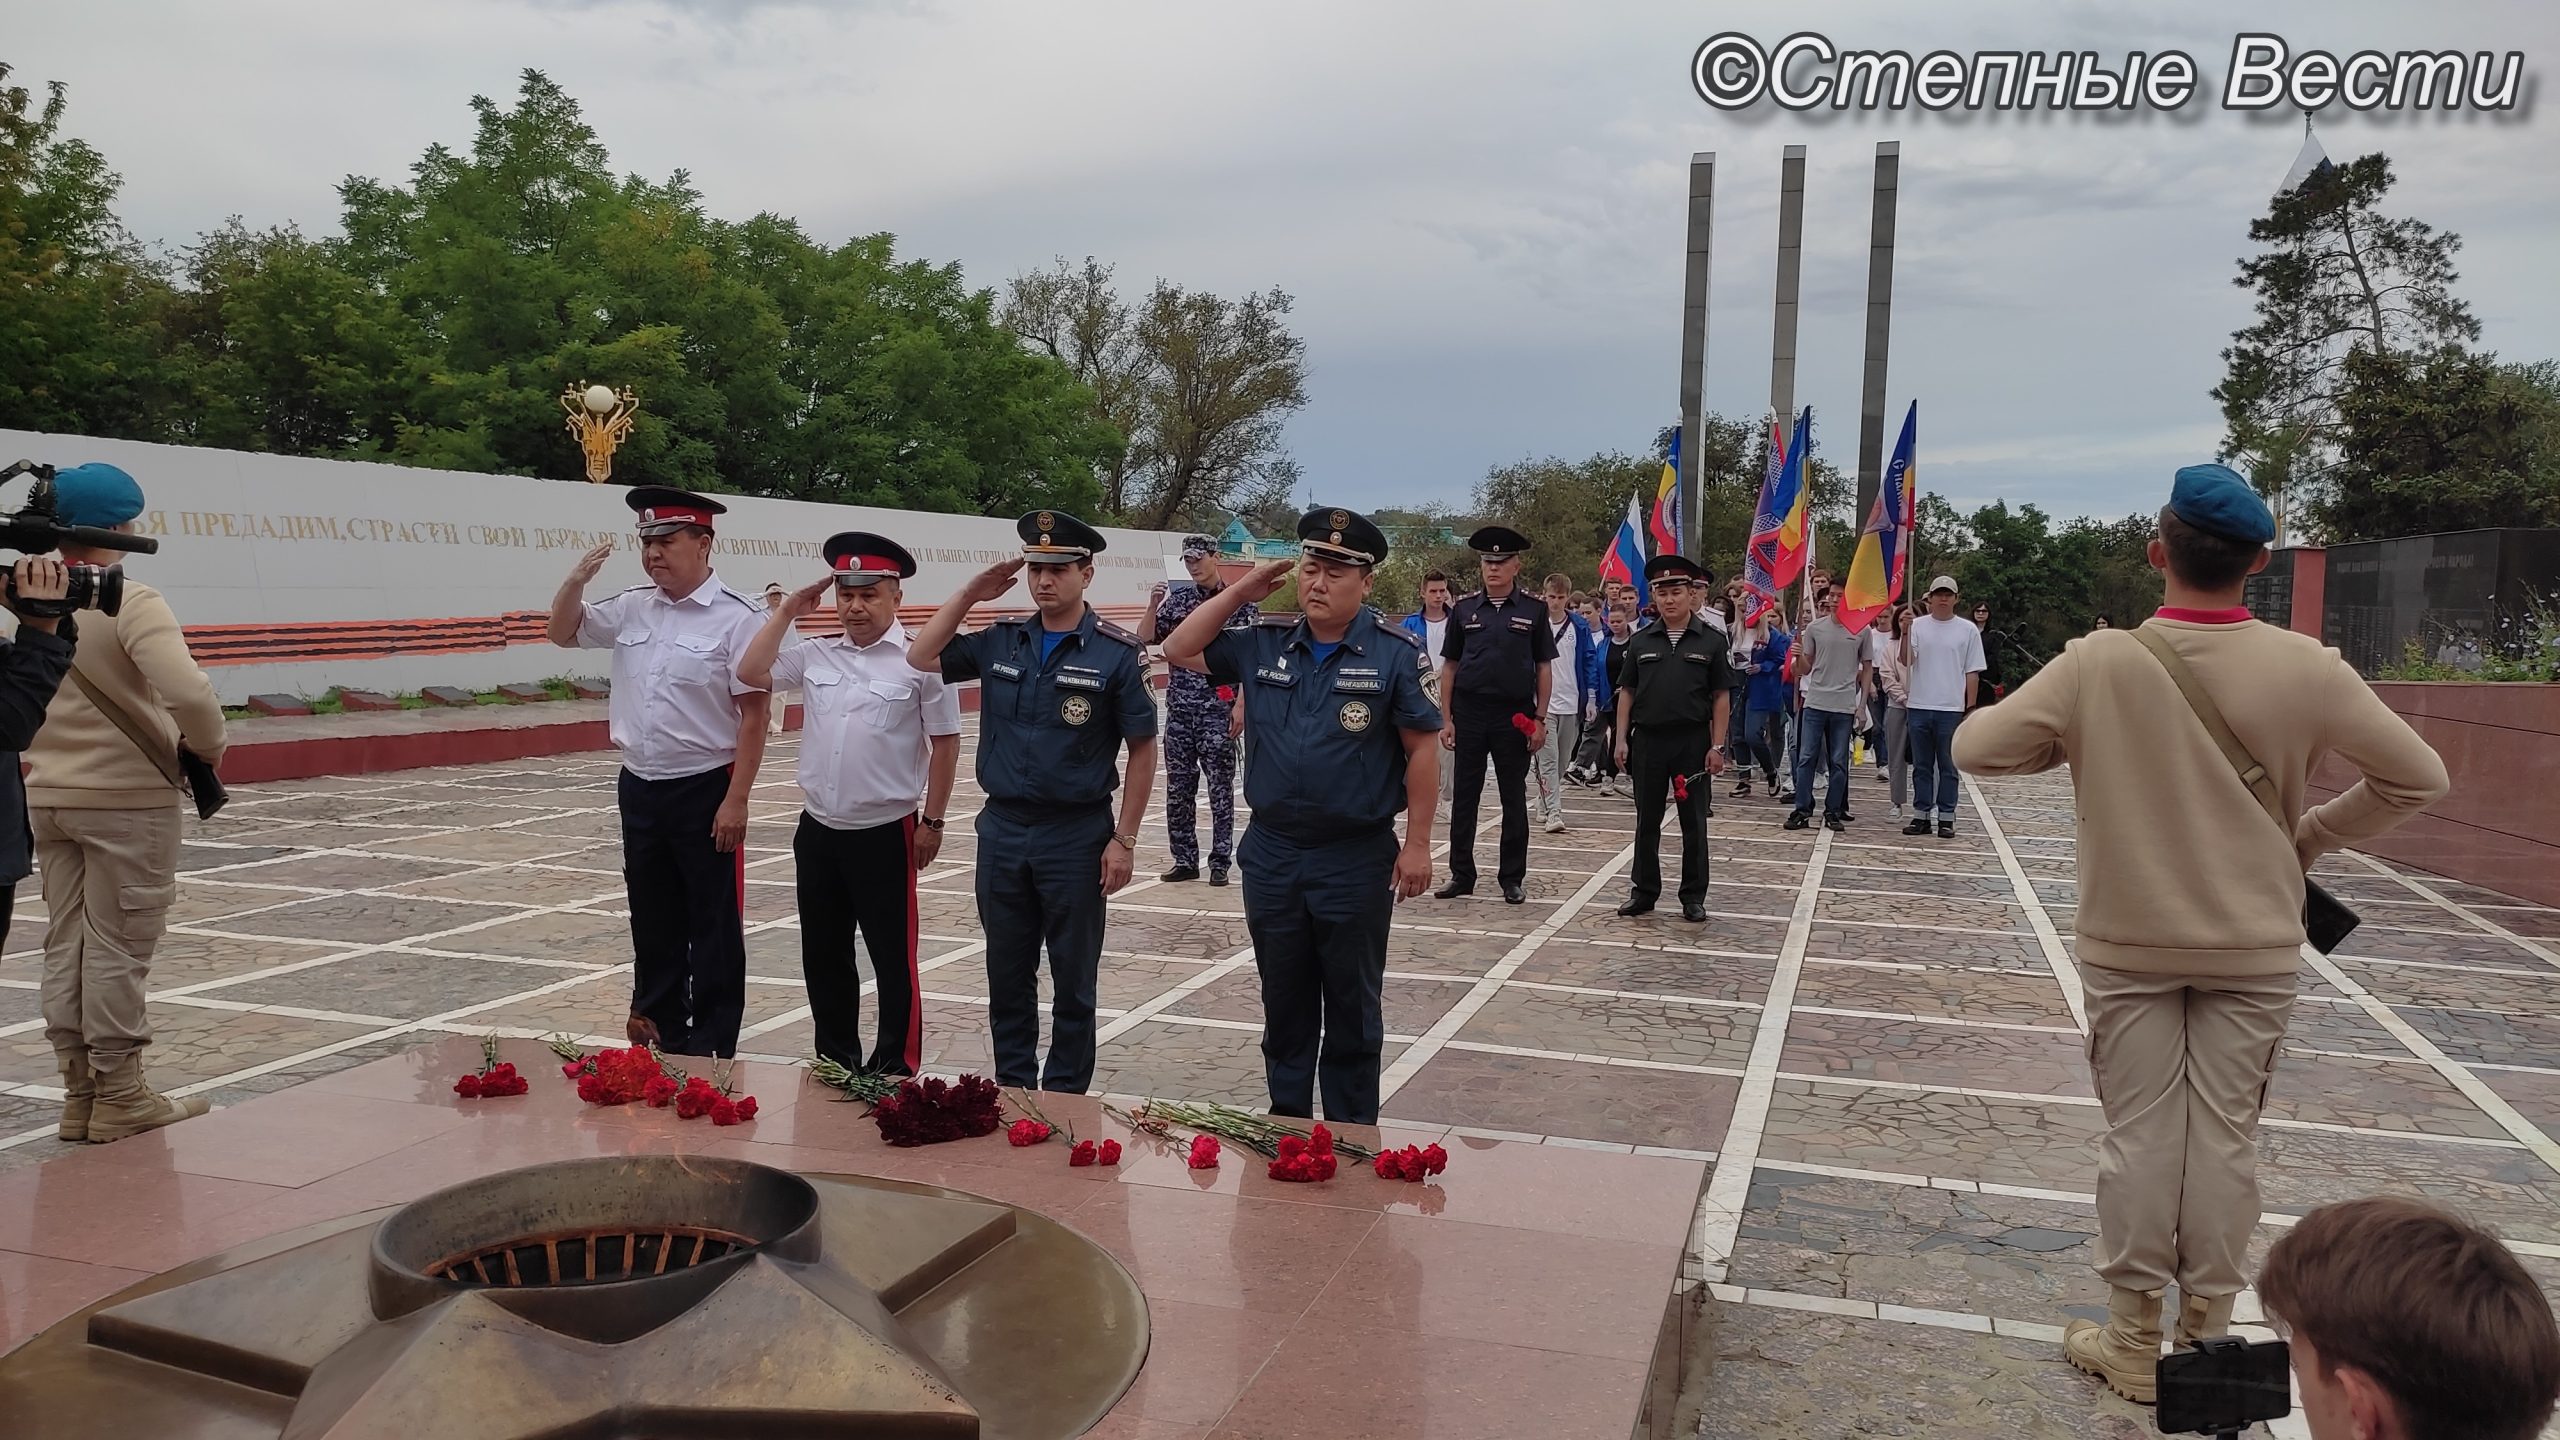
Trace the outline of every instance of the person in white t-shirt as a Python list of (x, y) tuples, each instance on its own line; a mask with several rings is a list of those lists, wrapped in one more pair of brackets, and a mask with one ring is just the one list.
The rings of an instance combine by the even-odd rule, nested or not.
[[(740, 678), (804, 689), (804, 716), (797, 776), (806, 803), (793, 840), (804, 970), (818, 1055), (857, 1070), (913, 1076), (923, 1063), (916, 913), (916, 874), (937, 858), (958, 762), (958, 699), (938, 674), (918, 672), (906, 660), (911, 636), (897, 620), (903, 578), (914, 575), (917, 564), (904, 548), (876, 534), (846, 531), (828, 539), (824, 551), (833, 574), (786, 596), (739, 661)], [(861, 975), (856, 964), (856, 932), (873, 963), (881, 1007), (881, 1024), (867, 1056), (860, 1042)], [(841, 634), (780, 649), (795, 620), (816, 610), (831, 587)]]
[[(1401, 623), (1404, 630), (1422, 642), (1425, 654), (1435, 659), (1441, 655), (1450, 613), (1451, 596), (1450, 583), (1445, 572), (1435, 569), (1425, 573), (1421, 588), (1422, 609), (1406, 617)], [(1454, 766), (1445, 764), (1439, 768), (1439, 818), (1446, 819)]]
[(1566, 833), (1563, 809), (1566, 767), (1578, 746), (1582, 725), (1592, 718), (1593, 695), (1585, 694), (1594, 641), (1587, 623), (1570, 607), (1571, 580), (1561, 573), (1548, 575), (1543, 585), (1547, 624), (1555, 637), (1556, 660), (1550, 667), (1551, 681), (1543, 742), (1532, 758), (1539, 789), (1538, 800), (1545, 832)]
[(1953, 752), (1955, 730), (1973, 704), (1985, 662), (1981, 633), (1971, 620), (1955, 615), (1959, 594), (1954, 578), (1942, 575), (1933, 580), (1927, 596), (1928, 614), (1915, 618), (1901, 643), (1907, 676), (1907, 727), (1914, 779), (1912, 819), (1903, 832), (1916, 837), (1931, 833), (1933, 809), (1937, 838), (1952, 838), (1960, 785)]

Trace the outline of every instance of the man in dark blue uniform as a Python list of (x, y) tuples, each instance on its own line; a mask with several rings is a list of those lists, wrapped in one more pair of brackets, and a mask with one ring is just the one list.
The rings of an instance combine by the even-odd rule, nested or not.
[[(1299, 523), (1302, 559), (1270, 561), (1200, 605), (1164, 642), (1167, 661), (1241, 688), (1249, 733), (1244, 779), (1252, 818), (1240, 848), (1246, 918), (1262, 983), (1266, 1074), (1273, 1114), (1310, 1117), (1319, 1081), (1327, 1120), (1373, 1125), (1379, 1112), (1383, 978), (1393, 905), (1427, 888), (1439, 759), (1432, 741), (1442, 725), (1428, 659), (1408, 632), (1384, 622), (1365, 603), (1388, 541), (1374, 524), (1352, 511), (1327, 507), (1308, 512)], [(1272, 593), (1295, 568), (1303, 617), (1273, 616), (1248, 629), (1225, 628), (1235, 611)], [(1400, 809), (1411, 816), (1400, 844), (1393, 821)]]
[[(1484, 587), (1453, 605), (1443, 644), (1442, 686), (1449, 722), (1441, 743), (1454, 753), (1448, 882), (1434, 896), (1447, 900), (1471, 894), (1477, 877), (1473, 844), (1486, 764), (1492, 763), (1502, 809), (1498, 878), (1506, 903), (1523, 904), (1529, 833), (1525, 782), (1531, 756), (1543, 742), (1556, 644), (1543, 601), (1516, 587), (1528, 538), (1503, 526), (1486, 526), (1473, 533), (1466, 543), (1479, 553)], [(1517, 716), (1529, 723), (1526, 733), (1514, 723)]]
[(1617, 759), (1634, 784), (1636, 838), (1629, 896), (1616, 913), (1634, 917), (1653, 910), (1662, 887), (1658, 849), (1667, 792), (1675, 795), (1684, 850), (1679, 892), (1684, 920), (1703, 923), (1710, 861), (1704, 825), (1713, 777), (1725, 768), (1724, 756), (1712, 741), (1725, 732), (1734, 677), (1725, 636), (1706, 623), (1697, 608), (1714, 576), (1688, 557), (1666, 553), (1647, 562), (1646, 573), (1659, 611), (1658, 621), (1631, 635), (1625, 645), (1619, 674)]
[[(1105, 537), (1072, 515), (1042, 510), (1021, 517), (1022, 555), (980, 572), (917, 632), (907, 653), (910, 666), (952, 681), (981, 681), (976, 777), (988, 800), (977, 817), (976, 897), (985, 940), (996, 1080), (1004, 1086), (1079, 1093), (1089, 1089), (1094, 1067), (1096, 987), (1106, 917), (1105, 898), (1127, 884), (1157, 762), (1157, 715), (1139, 643), (1132, 633), (1099, 619), (1083, 599)], [(1035, 613), (962, 636), (958, 628), (974, 606), (1004, 597), (1027, 564)], [(1038, 961), (1045, 940), (1054, 992), (1046, 1069), (1039, 1066)], [(1116, 822), (1110, 805), (1123, 741), (1130, 759)]]

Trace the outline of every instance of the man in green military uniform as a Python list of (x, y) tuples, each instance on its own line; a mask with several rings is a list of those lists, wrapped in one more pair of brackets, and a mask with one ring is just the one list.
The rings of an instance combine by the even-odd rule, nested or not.
[(1709, 865), (1703, 813), (1710, 800), (1708, 777), (1722, 773), (1726, 757), (1710, 743), (1726, 731), (1734, 677), (1724, 637), (1697, 615), (1699, 600), (1715, 577), (1696, 562), (1675, 553), (1656, 556), (1645, 565), (1660, 621), (1635, 632), (1625, 644), (1617, 703), (1617, 760), (1634, 783), (1636, 842), (1629, 897), (1616, 913), (1633, 917), (1652, 911), (1661, 890), (1659, 842), (1667, 791), (1675, 795), (1683, 843), (1680, 898), (1685, 921), (1704, 922)]

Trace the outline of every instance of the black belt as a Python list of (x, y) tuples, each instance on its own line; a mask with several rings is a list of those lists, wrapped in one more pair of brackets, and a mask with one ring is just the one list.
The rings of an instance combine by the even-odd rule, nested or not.
[(989, 798), (986, 808), (1016, 823), (1032, 825), (1085, 818), (1107, 810), (1110, 801), (1106, 798), (1085, 802), (1049, 803)]

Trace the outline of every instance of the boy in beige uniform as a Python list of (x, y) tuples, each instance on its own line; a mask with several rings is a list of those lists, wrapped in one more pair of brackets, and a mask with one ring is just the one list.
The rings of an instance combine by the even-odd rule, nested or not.
[[(2304, 636), (2256, 622), (2240, 604), (2245, 578), (2266, 565), (2273, 518), (2247, 482), (2220, 464), (2181, 469), (2148, 558), (2166, 573), (2164, 606), (2148, 625), (2166, 640), (2272, 783), (2292, 829), (2289, 844), (2151, 649), (2131, 630), (2101, 630), (2079, 640), (2002, 702), (1965, 718), (1953, 744), (1959, 767), (1976, 775), (2024, 775), (2070, 764), (2078, 810), (2077, 957), (2086, 994), (2091, 1072), (2107, 1123), (2097, 1184), (2098, 1271), (2112, 1286), (2109, 1322), (2067, 1326), (2066, 1356), (2133, 1401), (2153, 1401), (2164, 1287), (2179, 1285), (2178, 1342), (2227, 1332), (2235, 1295), (2246, 1285), (2245, 1248), (2260, 1214), (2254, 1133), (2296, 992), (2307, 869), (2319, 856), (2386, 832), (2445, 793), (2443, 762), (2335, 652)], [(2304, 808), (2308, 772), (2331, 753), (2360, 770), (2362, 781), (2326, 805)]]

